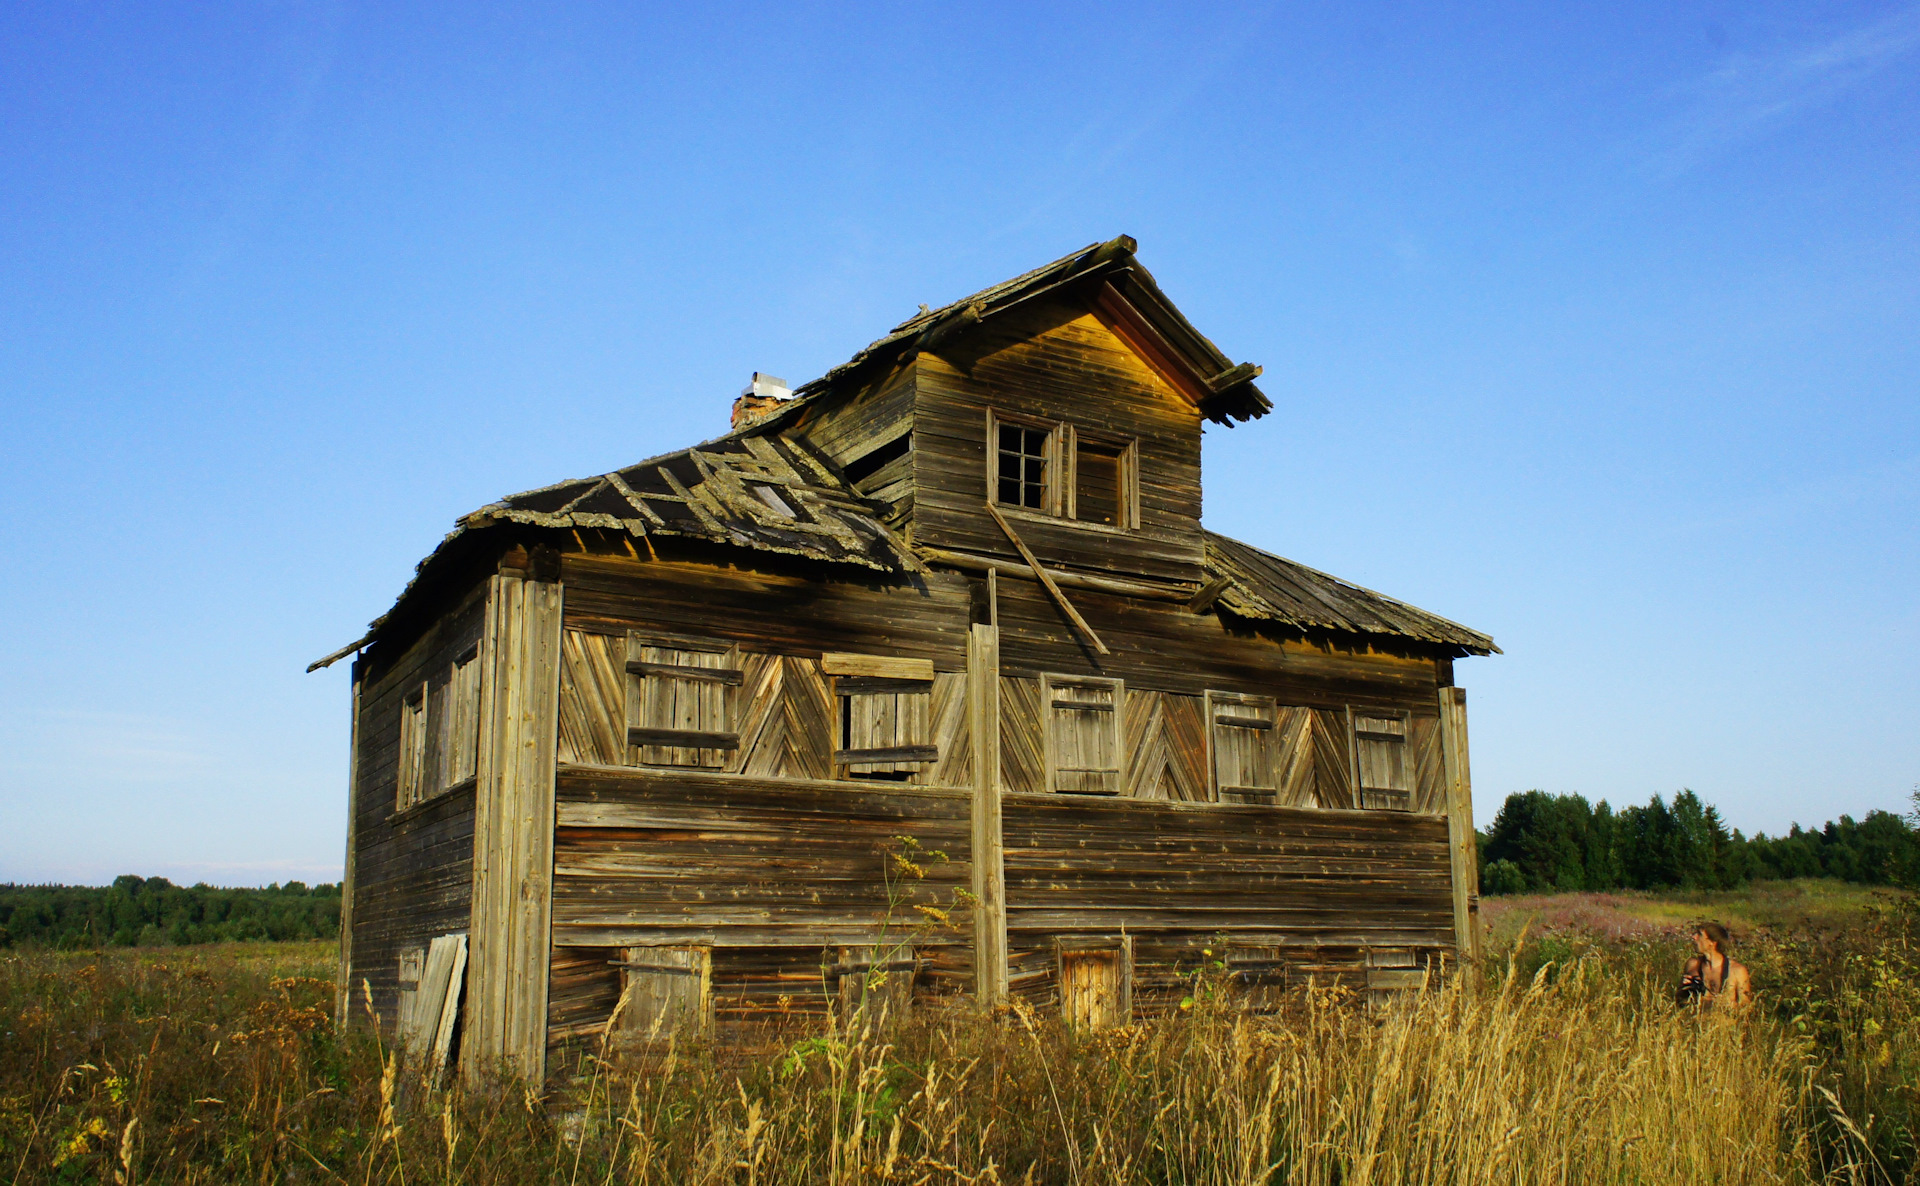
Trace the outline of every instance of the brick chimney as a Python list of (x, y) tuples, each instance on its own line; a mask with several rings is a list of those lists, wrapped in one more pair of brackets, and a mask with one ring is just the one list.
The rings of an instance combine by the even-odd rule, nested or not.
[(762, 419), (792, 397), (791, 390), (783, 379), (755, 371), (750, 383), (734, 401), (731, 416), (731, 427), (737, 430)]

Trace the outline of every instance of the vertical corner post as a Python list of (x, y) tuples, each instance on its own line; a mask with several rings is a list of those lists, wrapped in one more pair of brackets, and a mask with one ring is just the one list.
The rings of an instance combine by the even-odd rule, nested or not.
[(360, 717), (363, 681), (360, 662), (356, 659), (352, 669), (349, 769), (347, 780), (347, 820), (341, 894), (339, 950), (335, 990), (335, 1027), (338, 1032), (345, 1032), (350, 1015), (352, 986), (352, 942), (359, 801), (358, 785)]
[[(983, 1005), (1004, 1001), (1008, 985), (1008, 958), (1000, 777), (1000, 707), (998, 627), (993, 621), (971, 625), (969, 640), (968, 689), (974, 786), (971, 803), (970, 851), (973, 894), (975, 898), (975, 963), (976, 995)], [(989, 596), (990, 616), (993, 598)]]
[(562, 585), (505, 568), (490, 578), (485, 627), (481, 643), (481, 708), (474, 837), (467, 1028), (460, 1057), (463, 1073), (473, 1079), (501, 1067), (537, 1085), (545, 1075), (558, 696), (562, 621)]
[(1481, 955), (1480, 947), (1478, 866), (1472, 804), (1465, 690), (1456, 686), (1439, 688), (1443, 769), (1446, 797), (1457, 958), (1477, 964)]

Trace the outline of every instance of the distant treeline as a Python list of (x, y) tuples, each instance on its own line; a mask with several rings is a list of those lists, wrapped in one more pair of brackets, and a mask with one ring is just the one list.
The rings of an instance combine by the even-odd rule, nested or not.
[(122, 875), (108, 887), (0, 884), (0, 947), (19, 945), (62, 948), (149, 945), (180, 945), (224, 941), (332, 938), (339, 934), (341, 894), (339, 885), (308, 886), (296, 880), (263, 888), (218, 888), (202, 884), (190, 887), (176, 886), (164, 878)]
[(1671, 806), (1656, 794), (1648, 804), (1614, 811), (1604, 800), (1592, 806), (1580, 795), (1558, 795), (1535, 790), (1509, 796), (1490, 828), (1479, 834), (1482, 892), (1489, 894), (1664, 888), (1715, 889), (1737, 887), (1752, 880), (1822, 877), (1867, 884), (1920, 885), (1920, 791), (1914, 818), (1875, 809), (1859, 822), (1845, 815), (1815, 831), (1794, 825), (1787, 835), (1776, 838), (1727, 829), (1717, 810), (1688, 789), (1675, 794)]

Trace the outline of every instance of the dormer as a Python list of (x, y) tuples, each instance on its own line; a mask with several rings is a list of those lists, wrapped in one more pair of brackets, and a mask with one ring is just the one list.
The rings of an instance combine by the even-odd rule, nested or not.
[(1260, 368), (1233, 364), (1179, 314), (1133, 257), (1134, 242), (1124, 238), (1090, 248), (940, 310), (925, 311), (809, 389), (833, 385), (847, 395), (821, 399), (795, 430), (837, 464), (859, 493), (887, 504), (890, 519), (930, 559), (942, 553), (1018, 563), (1020, 542), (1049, 567), (1184, 585), (1200, 584), (1205, 556), (1200, 465), (1202, 421), (1228, 425), (1265, 414), (1271, 405), (1252, 383)]

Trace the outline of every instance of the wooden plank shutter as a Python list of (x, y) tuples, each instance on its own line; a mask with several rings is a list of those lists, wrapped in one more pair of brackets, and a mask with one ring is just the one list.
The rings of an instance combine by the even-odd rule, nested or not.
[(1058, 940), (1056, 946), (1056, 975), (1063, 1020), (1073, 1029), (1098, 1030), (1125, 1025), (1132, 1019), (1133, 936), (1124, 935), (1112, 940)]
[(833, 677), (838, 710), (837, 741), (833, 759), (847, 777), (860, 778), (917, 779), (940, 755), (932, 735), (932, 696), (934, 673), (931, 661), (839, 653), (824, 654), (821, 669)]
[(395, 811), (405, 811), (423, 798), (428, 750), (428, 690), (423, 686), (403, 702), (401, 714)]
[(1224, 802), (1267, 803), (1277, 801), (1279, 788), (1276, 755), (1277, 706), (1273, 697), (1211, 691), (1207, 692), (1207, 708), (1213, 763), (1213, 777), (1217, 798)]
[(687, 1037), (704, 1033), (712, 1023), (711, 948), (704, 946), (650, 946), (624, 948), (619, 965), (623, 971), (623, 1005), (619, 1027), (624, 1037), (645, 1043), (673, 1036)]
[(1426, 972), (1420, 967), (1415, 951), (1409, 948), (1373, 948), (1367, 950), (1367, 983), (1369, 1005), (1376, 1007), (1386, 1004), (1394, 993), (1422, 989), (1426, 983)]
[(1354, 728), (1361, 808), (1410, 811), (1413, 785), (1408, 750), (1408, 722), (1404, 716), (1355, 713)]
[(1047, 790), (1058, 793), (1106, 795), (1120, 795), (1123, 783), (1123, 757), (1121, 741), (1121, 711), (1125, 694), (1122, 680), (1046, 675), (1041, 680), (1045, 730)]
[(638, 748), (638, 764), (723, 769), (740, 744), (735, 724), (736, 692), (743, 680), (736, 646), (708, 640), (634, 633), (629, 635), (627, 648), (629, 745)]
[(839, 948), (837, 962), (829, 971), (830, 987), (837, 1001), (839, 1017), (844, 1021), (853, 1020), (864, 1008), (864, 1017), (874, 1020), (902, 1018), (910, 1007), (915, 976), (924, 965), (910, 945), (876, 945)]
[(426, 948), (421, 946), (403, 948), (398, 956), (397, 977), (398, 1002), (395, 1034), (398, 1044), (406, 1048), (417, 1048), (423, 1040), (423, 1031), (429, 1033), (426, 1019), (417, 1005), (426, 962)]
[(480, 696), (478, 652), (476, 647), (454, 663), (449, 683), (448, 704), (448, 720), (442, 765), (446, 788), (457, 786), (475, 777), (478, 745)]

